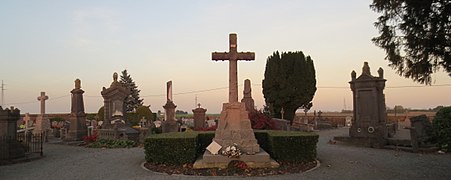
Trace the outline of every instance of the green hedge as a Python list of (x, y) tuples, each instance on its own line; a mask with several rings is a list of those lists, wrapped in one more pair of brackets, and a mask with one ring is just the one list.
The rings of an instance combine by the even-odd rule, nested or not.
[(214, 139), (215, 133), (214, 131), (198, 131), (197, 142), (198, 146), (197, 147), (197, 156), (202, 156), (206, 150), (206, 148), (211, 144), (213, 137)]
[(317, 144), (319, 135), (312, 133), (293, 131), (268, 131), (269, 144), (270, 148), (267, 150), (271, 157), (278, 161), (287, 162), (299, 163), (304, 162), (309, 162), (315, 160), (317, 155)]
[(195, 132), (187, 132), (179, 133), (176, 132), (172, 133), (164, 133), (160, 134), (152, 135), (146, 138), (145, 145), (145, 157), (146, 161), (151, 162), (158, 164), (179, 165), (190, 163), (194, 162), (196, 158), (197, 144), (197, 138), (198, 134)]
[[(185, 132), (181, 133), (166, 133), (154, 135), (147, 138), (145, 144), (146, 161), (161, 164), (184, 164), (194, 162), (196, 158), (202, 156), (205, 151), (207, 146), (211, 143), (214, 136), (214, 132)], [(277, 131), (257, 130), (253, 132), (261, 148), (268, 152), (273, 159), (280, 162), (290, 162), (295, 163), (310, 162), (316, 159), (317, 154), (316, 149), (316, 145), (318, 141), (318, 135), (313, 133), (300, 132), (296, 131)]]

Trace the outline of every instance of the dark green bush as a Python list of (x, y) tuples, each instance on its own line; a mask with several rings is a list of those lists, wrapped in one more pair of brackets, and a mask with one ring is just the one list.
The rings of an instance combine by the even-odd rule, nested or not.
[(432, 122), (434, 131), (435, 138), (437, 142), (441, 148), (448, 151), (449, 152), (451, 152), (451, 107), (444, 107), (437, 112), (435, 117)]
[(213, 137), (214, 139), (215, 133), (214, 131), (200, 131), (196, 133), (198, 133), (197, 140), (197, 155), (198, 157), (203, 155), (206, 150), (206, 148), (211, 144)]
[(295, 131), (268, 131), (269, 145), (268, 152), (271, 156), (273, 158), (278, 161), (295, 163), (310, 162), (316, 159), (317, 153), (316, 149), (319, 135), (312, 133), (303, 132)]
[[(211, 143), (214, 136), (214, 132), (185, 132), (181, 133), (166, 133), (149, 136), (146, 140), (145, 145), (146, 161), (160, 164), (181, 164), (192, 163), (205, 152), (207, 146)], [(254, 133), (260, 147), (270, 154), (272, 158), (278, 161), (295, 163), (310, 162), (316, 159), (316, 145), (318, 141), (318, 135), (313, 133), (278, 131), (255, 130)]]
[(160, 134), (152, 135), (146, 138), (145, 145), (145, 157), (146, 161), (158, 164), (179, 165), (190, 163), (194, 162), (196, 160), (197, 144), (197, 132), (184, 132), (182, 133), (174, 132), (172, 133), (164, 133)]

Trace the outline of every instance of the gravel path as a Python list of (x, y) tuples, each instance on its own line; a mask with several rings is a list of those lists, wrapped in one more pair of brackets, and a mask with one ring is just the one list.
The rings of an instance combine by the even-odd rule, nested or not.
[[(432, 154), (419, 154), (399, 152), (392, 150), (376, 149), (350, 146), (339, 144), (329, 144), (327, 143), (333, 136), (347, 134), (347, 129), (342, 128), (338, 129), (318, 132), (320, 135), (320, 141), (318, 144), (318, 157), (321, 162), (321, 166), (317, 169), (310, 172), (299, 174), (291, 174), (279, 176), (262, 177), (250, 178), (253, 179), (363, 179), (451, 179), (451, 154), (442, 155)], [(219, 179), (240, 178), (238, 177), (194, 177), (173, 175), (173, 176), (147, 171), (141, 168), (141, 164), (144, 160), (144, 153), (142, 148), (120, 149), (95, 149), (73, 146), (54, 144), (45, 144), (44, 149), (45, 157), (34, 161), (5, 166), (0, 166), (0, 179), (116, 179)]]

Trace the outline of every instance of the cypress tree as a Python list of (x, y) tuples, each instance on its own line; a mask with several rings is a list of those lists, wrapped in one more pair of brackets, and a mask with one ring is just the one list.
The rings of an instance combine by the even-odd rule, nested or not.
[(265, 101), (273, 117), (277, 118), (281, 118), (281, 113), (282, 107), (284, 112), (284, 118), (291, 121), (295, 118), (295, 113), (298, 108), (310, 109), (312, 105), (312, 100), (316, 91), (316, 81), (314, 63), (310, 56), (305, 57), (302, 51), (292, 52), (282, 52), (281, 54), (277, 51), (267, 59), (263, 83), (262, 84)]
[(131, 94), (126, 98), (125, 103), (126, 108), (125, 108), (127, 112), (131, 112), (133, 111), (140, 106), (144, 105), (143, 104), (143, 99), (141, 99), (139, 95), (140, 91), (135, 83), (131, 77), (130, 74), (129, 75), (126, 69), (125, 69), (122, 73), (120, 77), (120, 81), (119, 81), (122, 85), (130, 90)]

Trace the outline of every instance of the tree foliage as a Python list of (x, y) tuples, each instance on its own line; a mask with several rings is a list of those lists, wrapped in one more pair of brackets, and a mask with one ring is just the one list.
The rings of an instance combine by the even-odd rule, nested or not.
[(135, 83), (131, 77), (130, 74), (129, 75), (126, 69), (121, 73), (120, 80), (119, 82), (125, 87), (129, 89), (131, 93), (125, 100), (125, 108), (126, 112), (130, 112), (134, 111), (138, 107), (143, 105), (143, 99), (141, 99), (139, 93), (141, 92), (140, 91)]
[(311, 102), (316, 91), (316, 81), (314, 65), (313, 61), (310, 56), (305, 57), (301, 51), (296, 52), (282, 52), (280, 55), (279, 52), (274, 52), (273, 55), (269, 56), (267, 60), (263, 83), (263, 92), (266, 104), (268, 105), (272, 115), (277, 118), (281, 118), (281, 113), (282, 107), (284, 112), (284, 119), (292, 121), (298, 108), (306, 108), (310, 109), (311, 105)]
[(398, 74), (407, 78), (410, 78), (417, 82), (424, 84), (431, 84), (431, 75), (441, 68), (451, 76), (451, 0), (374, 0), (370, 6), (374, 11), (382, 14), (375, 23), (375, 27), (379, 30), (380, 36), (373, 38), (372, 41), (378, 46), (385, 50), (386, 54), (386, 58), (389, 62), (389, 66), (397, 70)]
[(451, 152), (451, 107), (442, 107), (436, 114), (432, 122), (436, 139), (441, 148), (448, 151), (449, 152)]

